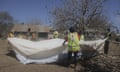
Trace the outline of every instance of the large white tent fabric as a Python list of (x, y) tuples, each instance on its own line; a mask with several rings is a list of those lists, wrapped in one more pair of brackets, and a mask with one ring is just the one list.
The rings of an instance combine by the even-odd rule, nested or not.
[[(52, 39), (48, 40), (36, 41), (32, 41), (24, 39), (16, 38), (8, 38), (9, 43), (13, 46), (13, 50), (15, 51), (16, 55), (16, 56), (20, 61), (20, 62), (24, 64), (31, 63), (38, 63), (42, 64), (47, 63), (56, 62), (59, 57), (60, 54), (66, 53), (65, 47), (62, 46), (64, 45), (62, 45), (64, 41), (64, 39)], [(95, 49), (100, 50), (104, 45), (104, 43), (106, 39), (98, 39), (100, 40), (88, 41), (80, 41), (80, 44), (83, 45), (87, 45), (93, 47)]]

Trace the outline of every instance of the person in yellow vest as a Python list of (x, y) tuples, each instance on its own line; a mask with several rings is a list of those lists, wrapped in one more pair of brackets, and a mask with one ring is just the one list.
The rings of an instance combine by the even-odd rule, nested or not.
[(12, 32), (10, 32), (8, 36), (9, 37), (11, 38), (14, 37), (14, 33)]
[[(72, 26), (69, 30), (70, 31), (70, 33), (69, 32), (67, 37), (64, 42), (63, 45), (65, 45), (65, 42), (68, 42), (68, 58), (67, 58), (68, 59), (67, 61), (68, 61), (67, 64), (69, 66), (71, 64), (71, 60), (73, 60), (73, 63), (74, 63), (74, 67), (76, 67), (77, 64), (77, 57), (79, 57), (77, 56), (79, 51), (80, 51), (80, 44), (79, 44), (80, 38), (78, 34)], [(74, 56), (72, 57), (72, 53)], [(73, 59), (72, 59), (73, 58)]]
[(59, 35), (58, 31), (54, 31), (53, 36), (54, 38), (58, 38), (58, 33)]
[(84, 35), (85, 34), (81, 33), (80, 40), (83, 40), (84, 42), (85, 38)]

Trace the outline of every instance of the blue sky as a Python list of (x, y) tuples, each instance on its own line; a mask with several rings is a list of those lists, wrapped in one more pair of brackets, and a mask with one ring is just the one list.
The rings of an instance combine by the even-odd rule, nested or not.
[[(49, 14), (49, 10), (50, 11), (57, 6), (58, 7), (62, 6), (63, 4), (62, 5), (62, 0), (0, 0), (0, 11), (7, 11), (11, 14), (10, 15), (14, 16), (12, 17), (19, 22), (24, 22), (26, 23), (32, 21), (30, 20), (35, 20), (35, 19), (39, 20), (44, 24), (51, 24), (51, 22), (50, 22), (52, 19), (51, 15)], [(114, 25), (119, 27), (120, 29), (120, 16), (116, 15), (116, 11), (118, 11), (119, 10), (120, 12), (120, 0), (107, 0), (107, 1), (104, 5), (104, 13), (108, 18), (108, 20), (114, 24)]]
[(42, 23), (46, 24), (50, 24), (50, 20), (51, 16), (49, 12), (50, 10), (57, 6), (63, 5), (61, 3), (61, 1), (57, 0), (0, 0), (0, 11), (5, 11), (9, 12), (11, 16), (13, 16), (14, 19), (20, 22), (29, 22), (29, 21), (37, 19), (37, 20), (41, 20), (42, 22)]
[(104, 5), (104, 13), (107, 17), (109, 21), (110, 22), (114, 25), (120, 28), (120, 15), (117, 15), (118, 10), (120, 13), (120, 0), (108, 0)]

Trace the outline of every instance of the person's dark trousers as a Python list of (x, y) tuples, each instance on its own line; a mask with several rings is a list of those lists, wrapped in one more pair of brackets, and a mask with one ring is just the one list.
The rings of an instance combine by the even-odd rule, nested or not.
[(109, 46), (109, 41), (107, 39), (105, 42), (104, 50), (104, 54), (108, 54)]
[(74, 54), (73, 61), (73, 62), (75, 65), (76, 67), (77, 63), (77, 59), (78, 51), (74, 52), (70, 51), (68, 51), (68, 65), (70, 65), (72, 60), (72, 52)]
[(75, 65), (76, 67), (78, 60), (77, 59), (78, 55), (78, 51), (72, 53), (74, 53), (74, 58), (73, 62)]
[(71, 63), (72, 57), (72, 51), (68, 51), (67, 63), (68, 67)]

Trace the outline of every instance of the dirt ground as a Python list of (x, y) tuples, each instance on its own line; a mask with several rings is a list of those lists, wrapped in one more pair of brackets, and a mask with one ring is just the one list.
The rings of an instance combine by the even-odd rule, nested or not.
[(74, 72), (74, 69), (72, 68), (68, 68), (64, 66), (59, 65), (54, 63), (52, 64), (29, 64), (25, 65), (21, 63), (16, 59), (14, 54), (9, 52), (9, 50), (8, 46), (7, 41), (3, 40), (0, 40), (0, 72)]
[[(8, 44), (6, 40), (0, 40), (0, 72), (120, 72), (120, 55), (114, 56), (102, 54), (94, 57), (92, 58), (84, 59), (80, 58), (82, 59), (79, 61), (79, 65), (77, 65), (77, 68), (79, 69), (75, 70), (74, 68), (64, 66), (64, 63), (63, 65), (54, 63), (50, 64), (29, 64), (25, 65), (21, 63), (16, 59), (15, 55), (10, 49)], [(116, 48), (120, 49), (120, 44), (119, 46), (118, 44)], [(89, 53), (88, 52), (90, 52), (90, 49), (87, 53), (89, 54), (89, 55), (93, 53)], [(113, 46), (114, 49), (115, 46), (113, 45), (112, 44), (111, 47)], [(113, 52), (118, 54), (117, 52), (113, 51)], [(120, 50), (116, 50), (118, 51)]]

